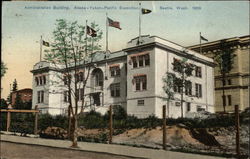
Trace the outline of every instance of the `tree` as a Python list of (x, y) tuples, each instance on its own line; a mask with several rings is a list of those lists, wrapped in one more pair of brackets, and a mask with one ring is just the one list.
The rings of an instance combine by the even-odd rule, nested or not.
[(163, 80), (165, 84), (163, 88), (166, 94), (167, 94), (167, 98), (168, 104), (170, 100), (174, 98), (174, 94), (172, 91), (180, 93), (181, 97), (180, 101), (181, 103), (181, 118), (183, 118), (183, 105), (184, 99), (183, 101), (184, 93), (184, 87), (186, 92), (192, 86), (190, 85), (191, 81), (187, 80), (188, 77), (192, 75), (192, 71), (194, 70), (194, 65), (187, 62), (189, 60), (185, 58), (181, 59), (183, 60), (174, 59), (174, 62), (172, 63), (173, 67), (173, 70), (179, 75), (177, 76), (176, 74), (172, 73), (167, 73), (167, 78), (166, 78)]
[(232, 70), (233, 66), (234, 59), (236, 55), (234, 53), (235, 49), (230, 48), (230, 44), (225, 41), (227, 40), (221, 40), (220, 45), (220, 50), (214, 57), (215, 62), (216, 62), (219, 67), (218, 66), (221, 75), (222, 89), (222, 98), (223, 98), (222, 102), (224, 114), (226, 112), (225, 93), (225, 86), (227, 75), (231, 70)]
[(169, 113), (169, 102), (174, 99), (174, 94), (175, 92), (173, 90), (174, 85), (174, 81), (175, 75), (172, 73), (167, 72), (163, 78), (163, 80), (164, 84), (163, 89), (167, 96), (163, 99), (167, 101), (167, 107)]
[(6, 71), (8, 68), (5, 66), (7, 65), (3, 63), (5, 62), (1, 61), (1, 78), (5, 75)]
[[(71, 118), (72, 128), (72, 147), (77, 147), (77, 137), (78, 119), (79, 113), (78, 108), (79, 92), (79, 88), (83, 89), (81, 98), (82, 100), (81, 108), (81, 112), (83, 111), (84, 107), (85, 90), (86, 84), (90, 74), (90, 70), (93, 66), (92, 64), (93, 54), (95, 51), (100, 50), (101, 46), (97, 43), (102, 39), (102, 32), (95, 23), (91, 23), (91, 27), (96, 31), (96, 35), (88, 37), (86, 31), (86, 27), (77, 24), (77, 21), (72, 22), (68, 22), (64, 19), (56, 20), (56, 28), (53, 33), (53, 41), (51, 45), (51, 49), (45, 51), (45, 60), (52, 63), (56, 66), (57, 65), (59, 70), (61, 70), (60, 66), (64, 67), (63, 71), (64, 77), (60, 76), (62, 81), (66, 80), (68, 96), (69, 107), (68, 108), (69, 114), (67, 115)], [(84, 73), (83, 80), (83, 82), (76, 82), (79, 77), (79, 69), (82, 69)], [(81, 65), (81, 68), (78, 67)]]
[(8, 106), (7, 101), (5, 99), (1, 98), (1, 106), (0, 104), (1, 108), (0, 109), (6, 109)]
[(18, 90), (18, 86), (17, 81), (18, 80), (14, 79), (12, 87), (12, 92), (13, 92)]
[(23, 109), (24, 103), (21, 98), (20, 94), (18, 93), (17, 92), (15, 100), (15, 104), (13, 106), (14, 109)]

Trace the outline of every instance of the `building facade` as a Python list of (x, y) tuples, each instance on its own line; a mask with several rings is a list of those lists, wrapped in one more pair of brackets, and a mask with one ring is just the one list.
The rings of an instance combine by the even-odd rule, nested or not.
[(12, 106), (15, 105), (15, 100), (16, 102), (17, 95), (19, 95), (22, 102), (28, 102), (32, 101), (32, 89), (28, 88), (26, 88), (24, 89), (18, 90), (11, 93), (11, 104)]
[(198, 52), (202, 49), (202, 54), (208, 57), (212, 58), (216, 56), (220, 52), (221, 48), (220, 49), (222, 41), (227, 47), (233, 50), (233, 54), (236, 56), (233, 59), (233, 65), (232, 69), (228, 74), (227, 72), (224, 85), (225, 95), (223, 97), (223, 86), (222, 75), (219, 68), (219, 64), (215, 68), (215, 72), (214, 76), (215, 84), (215, 112), (224, 112), (223, 105), (223, 101), (225, 104), (226, 112), (234, 112), (234, 105), (239, 105), (239, 109), (242, 110), (249, 108), (249, 76), (250, 78), (249, 69), (249, 61), (250, 35), (247, 36), (237, 37), (219, 40), (206, 43), (199, 45), (191, 46), (187, 48)]
[[(110, 53), (105, 56), (105, 52), (98, 52), (93, 54), (93, 60), (87, 64), (90, 66), (90, 74), (84, 93), (79, 86), (79, 95), (78, 99), (79, 104), (85, 107), (84, 111), (88, 111), (94, 109), (99, 112), (104, 113), (108, 110), (108, 105), (120, 105), (126, 110), (128, 114), (143, 118), (153, 115), (158, 117), (162, 117), (162, 106), (166, 104), (166, 95), (163, 89), (164, 84), (163, 80), (167, 72), (179, 75), (173, 67), (174, 61), (184, 59), (195, 67), (191, 76), (187, 77), (187, 80), (191, 81), (189, 91), (183, 95), (183, 111), (184, 117), (191, 112), (204, 111), (214, 112), (214, 78), (210, 78), (214, 76), (214, 64), (212, 59), (174, 43), (156, 36), (142, 36), (140, 44), (138, 46), (138, 38), (133, 39), (127, 43), (127, 47), (121, 51)], [(63, 76), (63, 66), (56, 66), (47, 62), (43, 61), (34, 65), (33, 72), (33, 108), (36, 104), (44, 113), (57, 114), (62, 114), (67, 112), (67, 95), (66, 82)], [(181, 94), (175, 89), (174, 98), (170, 103), (167, 109), (167, 116), (176, 118), (181, 116), (181, 109), (180, 104)], [(87, 71), (81, 71), (81, 65), (79, 65), (79, 74), (82, 75), (74, 80), (81, 83), (83, 77), (87, 77)], [(84, 103), (80, 102), (84, 95)]]

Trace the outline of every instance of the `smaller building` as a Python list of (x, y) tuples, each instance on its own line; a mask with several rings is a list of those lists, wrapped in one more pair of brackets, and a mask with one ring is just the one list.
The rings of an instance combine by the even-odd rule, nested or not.
[(28, 102), (32, 101), (32, 89), (28, 88), (26, 88), (24, 89), (18, 90), (11, 93), (11, 105), (15, 105), (15, 102), (18, 95), (19, 95), (22, 102)]

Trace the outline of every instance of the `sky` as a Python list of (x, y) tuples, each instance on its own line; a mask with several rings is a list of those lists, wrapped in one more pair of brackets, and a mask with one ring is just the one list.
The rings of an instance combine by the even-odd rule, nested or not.
[[(104, 33), (106, 32), (106, 12), (111, 20), (119, 21), (122, 30), (110, 27), (108, 28), (109, 36), (109, 51), (117, 51), (125, 48), (127, 42), (139, 35), (139, 1), (119, 1), (107, 1), (103, 2), (99, 1), (81, 1), (72, 2), (60, 1), (56, 2), (42, 1), (35, 1), (31, 2), (25, 1), (2, 2), (2, 42), (1, 59), (7, 66), (8, 70), (1, 82), (1, 94), (2, 98), (6, 98), (10, 92), (10, 86), (16, 78), (19, 89), (28, 88), (32, 88), (32, 75), (31, 71), (35, 63), (39, 62), (40, 54), (40, 37), (42, 36), (45, 41), (52, 42), (53, 40), (52, 33), (55, 28), (56, 19), (65, 19), (72, 22), (77, 20), (78, 24), (85, 25), (86, 21), (96, 23)], [(142, 35), (155, 35), (174, 42), (184, 46), (199, 44), (199, 32), (201, 32), (202, 36), (211, 41), (227, 38), (249, 35), (249, 1), (141, 1), (142, 8), (150, 9), (153, 12), (141, 16), (141, 29)], [(102, 48), (105, 51), (105, 33), (101, 42)]]

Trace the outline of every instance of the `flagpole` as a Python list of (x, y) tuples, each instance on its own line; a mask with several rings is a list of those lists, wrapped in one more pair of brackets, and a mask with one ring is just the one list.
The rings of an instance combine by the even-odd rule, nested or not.
[(40, 61), (41, 63), (42, 55), (42, 36), (41, 34), (40, 45)]
[(108, 19), (108, 13), (106, 11), (106, 54), (108, 50), (108, 22), (107, 17)]
[(86, 44), (85, 49), (85, 56), (87, 56), (87, 19), (86, 21), (86, 30), (85, 37), (86, 43), (85, 46)]
[(106, 11), (106, 47), (105, 58), (106, 62), (105, 63), (105, 79), (107, 79), (107, 59), (106, 61), (108, 50), (108, 14)]
[(201, 31), (200, 34), (200, 55), (202, 53), (201, 44)]
[(139, 31), (138, 44), (140, 44), (141, 40), (141, 3), (139, 3)]

